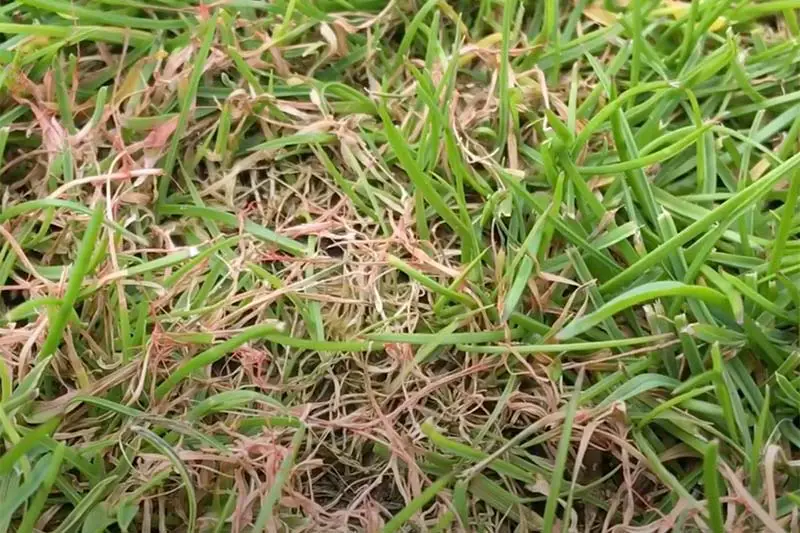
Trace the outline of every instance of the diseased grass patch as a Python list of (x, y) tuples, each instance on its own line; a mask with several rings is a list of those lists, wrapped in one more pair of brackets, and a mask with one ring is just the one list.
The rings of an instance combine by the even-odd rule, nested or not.
[(798, 23), (792, 2), (516, 2), (338, 0), (202, 3), (185, 0), (18, 0), (0, 9), (0, 531), (73, 531), (602, 531), (617, 526), (686, 531), (787, 530), (797, 527), (799, 427), (800, 228)]

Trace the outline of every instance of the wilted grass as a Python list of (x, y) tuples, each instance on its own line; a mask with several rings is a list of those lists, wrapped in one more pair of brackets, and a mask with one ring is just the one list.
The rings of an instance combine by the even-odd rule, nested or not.
[(800, 324), (800, 153), (800, 31), (793, 1), (526, 1), (240, 0), (202, 4), (189, 0), (18, 0), (0, 8), (0, 531), (607, 531), (787, 531), (799, 528)]

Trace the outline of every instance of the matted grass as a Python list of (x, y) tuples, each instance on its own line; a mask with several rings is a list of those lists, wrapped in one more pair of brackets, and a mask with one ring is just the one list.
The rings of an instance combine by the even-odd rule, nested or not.
[(0, 5), (0, 507), (0, 532), (189, 531), (786, 531), (800, 528), (799, 462), (800, 192), (800, 43), (795, 1), (612, 1), (302, 0), (198, 2), (191, 0), (17, 0)]

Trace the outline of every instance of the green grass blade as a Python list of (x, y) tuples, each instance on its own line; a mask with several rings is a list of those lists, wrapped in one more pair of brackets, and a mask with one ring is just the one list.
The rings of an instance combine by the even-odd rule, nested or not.
[(189, 533), (193, 533), (196, 529), (197, 515), (197, 498), (191, 476), (183, 462), (170, 445), (159, 436), (146, 428), (137, 426), (130, 428), (139, 436), (146, 441), (167, 458), (175, 470), (180, 476), (187, 494), (187, 499), (189, 512), (187, 528)]
[(245, 343), (261, 338), (265, 338), (267, 335), (278, 332), (282, 329), (280, 324), (263, 324), (251, 327), (229, 339), (191, 358), (176, 369), (156, 389), (156, 396), (160, 398), (165, 396), (169, 392), (180, 382), (193, 373), (211, 364)]
[(49, 327), (48, 334), (40, 350), (38, 357), (41, 360), (53, 354), (61, 342), (68, 319), (74, 311), (74, 306), (80, 292), (84, 278), (89, 273), (91, 256), (94, 251), (104, 216), (104, 206), (101, 201), (95, 208), (85, 231), (75, 260), (70, 270), (70, 274), (60, 308), (54, 315)]
[(713, 441), (707, 445), (703, 461), (703, 472), (704, 488), (710, 528), (715, 533), (722, 533), (725, 531), (722, 510), (722, 504), (720, 500), (720, 493), (717, 468), (719, 444), (717, 441)]
[(436, 211), (449, 226), (467, 242), (470, 238), (470, 229), (465, 226), (461, 220), (446, 203), (442, 197), (436, 190), (431, 182), (430, 178), (423, 173), (412, 156), (401, 134), (394, 125), (386, 109), (381, 107), (380, 114), (387, 135), (387, 139), (400, 163), (417, 189), (421, 191), (425, 199)]
[(398, 531), (418, 512), (428, 503), (435, 498), (437, 494), (446, 488), (453, 480), (453, 474), (448, 474), (438, 479), (431, 484), (409, 503), (399, 512), (393, 516), (391, 520), (387, 522), (383, 529), (383, 533), (394, 533)]
[(715, 223), (724, 223), (734, 218), (745, 209), (761, 199), (788, 172), (792, 171), (800, 162), (800, 154), (796, 154), (775, 168), (763, 177), (732, 197), (700, 219), (691, 224), (674, 237), (666, 241), (600, 287), (601, 292), (608, 293), (626, 283), (661, 261), (675, 249), (708, 230)]
[[(582, 368), (577, 377), (570, 400), (567, 405), (561, 430), (561, 436), (557, 450), (543, 517), (543, 531), (552, 531), (555, 521), (556, 513), (567, 460), (570, 448), (570, 442), (572, 434), (572, 428), (577, 410), (584, 373)], [(571, 509), (565, 509), (565, 516), (570, 513)]]
[(569, 325), (556, 334), (556, 340), (566, 340), (585, 332), (617, 313), (640, 303), (668, 296), (679, 296), (698, 299), (720, 307), (725, 307), (727, 303), (726, 297), (718, 291), (697, 285), (688, 285), (678, 282), (663, 281), (646, 284), (631, 289), (608, 302), (595, 312), (572, 321)]
[(215, 13), (209, 19), (201, 30), (201, 44), (195, 56), (191, 75), (185, 92), (180, 103), (180, 112), (175, 130), (172, 134), (169, 149), (162, 165), (163, 173), (159, 181), (158, 192), (158, 204), (159, 208), (166, 203), (169, 186), (178, 157), (178, 153), (181, 139), (184, 135), (193, 111), (198, 88), (215, 33), (217, 21), (217, 17)]
[(50, 496), (50, 492), (59, 474), (64, 457), (66, 446), (60, 442), (53, 452), (48, 458), (45, 476), (38, 490), (33, 499), (29, 504), (17, 529), (17, 533), (32, 533), (37, 520), (43, 511)]
[(80, 501), (54, 531), (54, 533), (66, 533), (79, 524), (91, 511), (112, 488), (117, 481), (117, 477), (112, 475), (104, 479), (95, 485)]
[(302, 426), (296, 430), (291, 442), (290, 453), (286, 455), (264, 500), (253, 528), (253, 533), (260, 533), (266, 529), (268, 524), (272, 517), (274, 507), (279, 500), (283, 487), (288, 479), (295, 462), (298, 453), (305, 437), (305, 426)]

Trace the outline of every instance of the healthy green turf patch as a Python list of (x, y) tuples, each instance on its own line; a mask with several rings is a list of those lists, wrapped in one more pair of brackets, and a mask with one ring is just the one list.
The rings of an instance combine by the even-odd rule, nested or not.
[(541, 0), (227, 0), (15, 0), (0, 5), (0, 532), (497, 531), (790, 531), (799, 528), (800, 484), (800, 209), (800, 32), (795, 1), (703, 0)]

